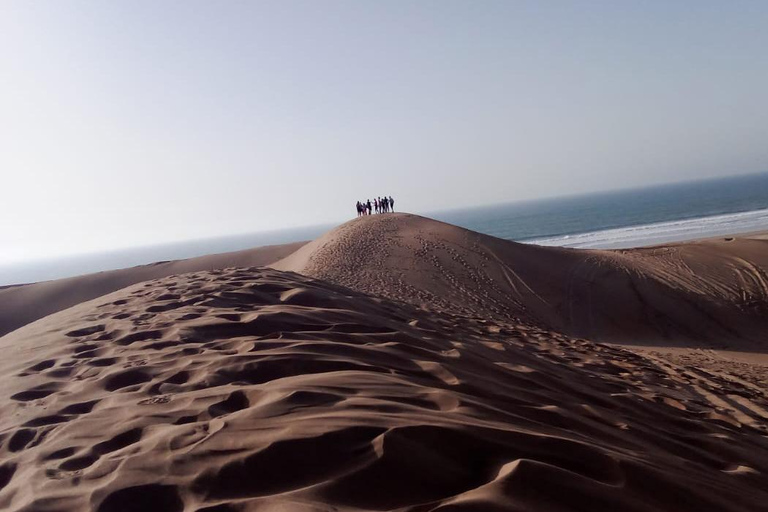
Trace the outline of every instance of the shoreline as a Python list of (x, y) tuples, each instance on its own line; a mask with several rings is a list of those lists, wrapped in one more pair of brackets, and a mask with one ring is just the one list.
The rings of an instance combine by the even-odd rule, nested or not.
[[(722, 233), (711, 235), (697, 236), (690, 238), (685, 238), (670, 240), (650, 240), (646, 243), (636, 245), (616, 247), (606, 247), (590, 246), (586, 247), (550, 244), (545, 244), (535, 243), (537, 240), (516, 241), (519, 243), (544, 247), (559, 247), (577, 250), (593, 250), (616, 251), (650, 248), (680, 244), (695, 243), (720, 240), (729, 241), (728, 239), (741, 238), (757, 240), (763, 240), (768, 239), (768, 228), (761, 230), (739, 231)], [(582, 233), (568, 236), (579, 236), (591, 233)]]
[[(768, 232), (768, 208), (735, 213), (645, 224), (638, 224), (600, 230), (553, 236), (531, 238), (519, 241), (527, 244), (551, 247), (564, 247), (576, 249), (591, 249), (610, 250), (639, 248), (720, 238), (733, 237), (749, 238), (764, 237)], [(759, 216), (748, 223), (744, 222), (729, 227), (728, 224), (706, 223), (706, 221), (723, 220), (744, 215)]]

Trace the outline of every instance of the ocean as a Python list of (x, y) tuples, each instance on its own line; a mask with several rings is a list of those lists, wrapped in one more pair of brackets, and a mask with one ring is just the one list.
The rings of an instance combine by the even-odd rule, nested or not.
[[(626, 248), (752, 231), (768, 230), (768, 174), (762, 174), (603, 193), (448, 211), (423, 213), (429, 217), (501, 238), (542, 245), (582, 248)], [(313, 239), (330, 229), (332, 225), (310, 227), (186, 242), (0, 267), (0, 286), (54, 279), (150, 263), (239, 250), (253, 247)], [(407, 211), (407, 205), (397, 202)]]
[(635, 247), (714, 236), (764, 230), (768, 230), (768, 174), (761, 174), (612, 192), (432, 213), (430, 217), (500, 238), (542, 245), (582, 248), (602, 248), (609, 249)]

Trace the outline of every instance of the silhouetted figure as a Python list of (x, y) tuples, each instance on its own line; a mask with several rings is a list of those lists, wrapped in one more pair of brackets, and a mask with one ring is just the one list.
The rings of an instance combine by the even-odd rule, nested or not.
[(391, 212), (394, 212), (394, 201), (392, 197), (382, 196), (384, 197), (375, 197), (372, 204), (370, 199), (362, 202), (358, 200), (356, 203), (357, 216), (370, 215), (375, 211), (375, 213), (380, 214)]

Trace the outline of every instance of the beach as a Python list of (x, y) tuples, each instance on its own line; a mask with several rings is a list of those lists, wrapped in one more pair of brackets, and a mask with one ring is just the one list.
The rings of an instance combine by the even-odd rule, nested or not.
[(768, 324), (768, 236), (763, 231), (621, 250), (575, 249), (519, 244), (416, 215), (400, 213), (359, 217), (313, 240), (0, 289), (0, 373), (0, 507), (7, 510), (188, 511), (364, 510), (453, 511), (626, 510), (631, 511), (765, 510), (768, 499), (768, 411), (765, 334)]

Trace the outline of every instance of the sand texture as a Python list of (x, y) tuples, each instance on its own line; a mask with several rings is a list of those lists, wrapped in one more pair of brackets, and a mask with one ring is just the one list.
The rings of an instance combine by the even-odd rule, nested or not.
[[(385, 215), (353, 220), (274, 265), (282, 270), (252, 267), (194, 271), (141, 282), (46, 316), (0, 338), (0, 509), (12, 511), (188, 512), (319, 511), (768, 511), (768, 402), (764, 386), (704, 367), (558, 333), (554, 328), (591, 329), (610, 338), (644, 332), (678, 343), (692, 342), (696, 317), (728, 330), (731, 342), (752, 346), (763, 309), (760, 251), (747, 242), (692, 244), (638, 251), (584, 252), (522, 246), (409, 215)], [(671, 324), (643, 326), (630, 309), (650, 304)], [(592, 313), (590, 320), (574, 325), (580, 311)], [(673, 308), (678, 299), (697, 306)]]
[(277, 269), (294, 271), (362, 291), (429, 308), (482, 318), (525, 319), (570, 335), (600, 341), (648, 345), (673, 344), (723, 348), (736, 338), (742, 350), (768, 350), (765, 338), (768, 325), (768, 240), (747, 239), (713, 240), (618, 251), (580, 250), (533, 246), (500, 239), (414, 215), (396, 214), (366, 217), (342, 225), (272, 266)]
[(305, 243), (301, 242), (259, 248), (174, 261), (161, 262), (124, 269), (97, 273), (63, 279), (17, 286), (0, 287), (0, 336), (29, 323), (50, 314), (142, 281), (188, 272), (238, 266), (243, 267), (268, 265), (290, 254)]

